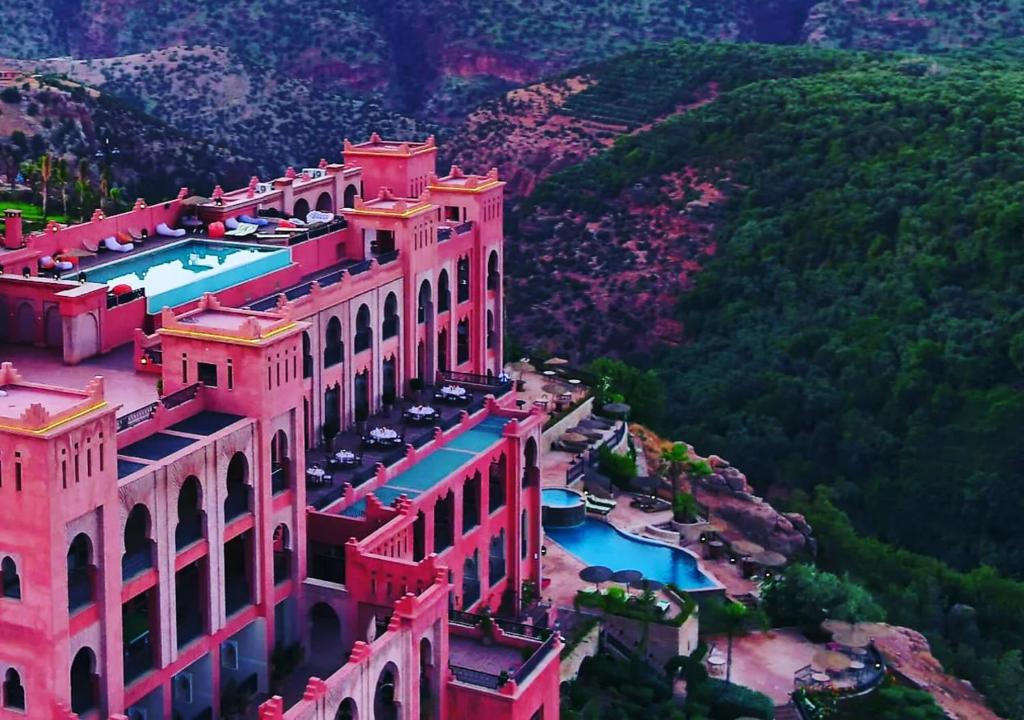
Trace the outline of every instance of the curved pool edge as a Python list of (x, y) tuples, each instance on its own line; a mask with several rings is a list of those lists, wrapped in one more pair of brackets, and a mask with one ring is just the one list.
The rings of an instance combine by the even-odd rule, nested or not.
[[(720, 593), (723, 597), (727, 591), (726, 586), (719, 581), (715, 575), (707, 570), (703, 563), (703, 559), (691, 550), (683, 546), (673, 545), (663, 541), (635, 534), (622, 529), (605, 517), (598, 517), (588, 516), (587, 518), (607, 525), (625, 538), (684, 552), (693, 558), (697, 570), (712, 583), (711, 587), (692, 589), (684, 589), (685, 592), (698, 598), (707, 597)], [(562, 544), (552, 537), (545, 533), (544, 539), (557, 545), (567, 554), (579, 562), (585, 567), (589, 564)]]

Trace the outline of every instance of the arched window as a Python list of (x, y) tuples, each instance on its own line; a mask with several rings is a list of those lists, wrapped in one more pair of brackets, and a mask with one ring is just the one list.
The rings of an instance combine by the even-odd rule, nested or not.
[(202, 538), (203, 517), (201, 499), (201, 489), (199, 481), (195, 476), (188, 476), (182, 486), (177, 499), (178, 522), (175, 531), (175, 543), (176, 549), (181, 550)]
[(308, 201), (304, 199), (300, 199), (295, 202), (293, 209), (292, 216), (300, 219), (305, 220), (310, 211), (310, 207)]
[(496, 336), (494, 324), (494, 315), (492, 311), (488, 309), (486, 319), (487, 324), (486, 343), (487, 349), (494, 349), (496, 342)]
[(456, 365), (460, 365), (469, 361), (470, 357), (470, 340), (469, 319), (465, 318), (457, 324), (457, 358)]
[(419, 324), (423, 324), (426, 320), (431, 303), (431, 287), (429, 281), (424, 280), (421, 284), (418, 296), (418, 313), (417, 320)]
[(481, 501), (481, 475), (478, 470), (474, 475), (465, 482), (462, 493), (463, 523), (462, 531), (463, 535), (473, 528), (479, 525), (480, 521)]
[(356, 319), (356, 330), (354, 340), (354, 352), (358, 353), (370, 348), (372, 344), (372, 335), (370, 311), (368, 305), (362, 304), (357, 312)]
[(319, 194), (316, 204), (316, 210), (321, 212), (334, 213), (335, 211), (333, 200), (330, 194), (326, 191)]
[(89, 647), (82, 647), (75, 656), (70, 669), (71, 703), (71, 712), (81, 715), (97, 707), (97, 699), (96, 658), (94, 653)]
[(302, 338), (302, 351), (303, 373), (303, 378), (308, 378), (312, 377), (313, 371), (313, 359), (311, 351), (311, 339), (308, 332), (304, 330)]
[(460, 304), (468, 301), (470, 296), (470, 264), (468, 256), (463, 256), (458, 260), (457, 267), (457, 299)]
[(431, 641), (425, 637), (420, 640), (420, 688), (421, 720), (433, 720), (436, 716), (436, 694), (439, 681), (439, 674), (433, 656)]
[(225, 522), (250, 511), (249, 501), (251, 488), (247, 485), (248, 477), (248, 462), (242, 452), (236, 452), (229, 462), (227, 474), (227, 495), (224, 501), (224, 512)]
[(343, 204), (345, 208), (354, 208), (357, 195), (357, 189), (355, 185), (350, 185), (345, 188), (343, 199)]
[(506, 480), (507, 460), (503, 453), (499, 459), (491, 463), (489, 467), (489, 513), (492, 513), (506, 504)]
[(3, 707), (18, 710), (25, 710), (25, 692), (21, 682), (20, 674), (13, 668), (9, 668), (5, 674), (3, 684)]
[(332, 317), (328, 322), (325, 336), (324, 359), (324, 367), (330, 367), (342, 362), (343, 356), (342, 330), (340, 320), (336, 317)]
[(447, 270), (442, 270), (439, 275), (438, 280), (438, 296), (437, 309), (439, 313), (450, 311), (451, 297), (449, 282), (449, 276)]
[(436, 499), (434, 510), (434, 552), (440, 554), (454, 543), (454, 494), (450, 491), (445, 495)]
[(122, 558), (122, 575), (123, 581), (131, 578), (148, 569), (153, 567), (153, 548), (154, 544), (151, 539), (151, 520), (149, 512), (145, 505), (139, 503), (132, 508), (125, 523), (124, 536), (125, 553)]
[(384, 319), (382, 325), (382, 338), (387, 339), (396, 336), (399, 330), (398, 305), (396, 294), (392, 292), (387, 295), (384, 306)]
[(498, 255), (496, 251), (492, 251), (489, 256), (488, 261), (487, 284), (487, 290), (497, 290), (500, 283), (500, 273), (498, 267)]
[(351, 697), (345, 698), (339, 706), (334, 720), (358, 720), (358, 710), (355, 702)]
[(21, 599), (21, 591), (20, 580), (15, 561), (10, 557), (5, 557), (0, 564), (0, 570), (2, 590), (3, 597), (15, 599)]
[(94, 598), (93, 584), (95, 571), (92, 558), (92, 542), (85, 533), (80, 533), (75, 537), (70, 545), (67, 557), (68, 589), (69, 611), (74, 611), (93, 602)]
[(465, 559), (463, 568), (462, 591), (462, 609), (467, 610), (480, 599), (479, 559), (479, 550), (475, 550), (472, 556)]

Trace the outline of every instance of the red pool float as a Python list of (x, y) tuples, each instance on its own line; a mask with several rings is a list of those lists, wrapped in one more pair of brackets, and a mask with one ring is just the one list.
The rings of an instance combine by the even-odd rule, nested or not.
[(218, 221), (219, 222), (212, 222), (208, 227), (208, 236), (213, 239), (224, 237), (225, 233), (225, 227), (223, 223)]
[(122, 283), (114, 286), (110, 291), (116, 296), (120, 296), (124, 294), (128, 293), (132, 291), (132, 287), (130, 285)]

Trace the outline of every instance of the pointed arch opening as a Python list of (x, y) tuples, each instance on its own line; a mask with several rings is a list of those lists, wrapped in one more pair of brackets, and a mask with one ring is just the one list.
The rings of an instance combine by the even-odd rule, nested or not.
[(179, 493), (177, 502), (178, 522), (175, 531), (175, 541), (176, 549), (180, 550), (203, 538), (203, 517), (200, 481), (196, 476), (188, 476), (183, 484)]
[(122, 557), (122, 579), (127, 580), (153, 567), (155, 543), (151, 537), (152, 525), (151, 518), (148, 508), (141, 503), (137, 503), (131, 510), (125, 523), (124, 532), (124, 547), (125, 551)]

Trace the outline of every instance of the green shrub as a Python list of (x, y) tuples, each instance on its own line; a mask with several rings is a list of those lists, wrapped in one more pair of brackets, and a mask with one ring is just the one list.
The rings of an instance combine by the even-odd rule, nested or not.
[(600, 472), (607, 476), (618, 488), (628, 488), (633, 480), (637, 475), (635, 460), (627, 454), (619, 454), (615, 453), (605, 446), (601, 446), (598, 452), (598, 464)]
[(797, 564), (787, 568), (785, 574), (766, 583), (762, 589), (762, 599), (765, 610), (776, 625), (797, 625), (809, 630), (815, 628), (825, 619), (843, 620), (848, 622), (877, 621), (884, 619), (885, 613), (866, 589), (847, 578), (842, 578), (806, 564)]

